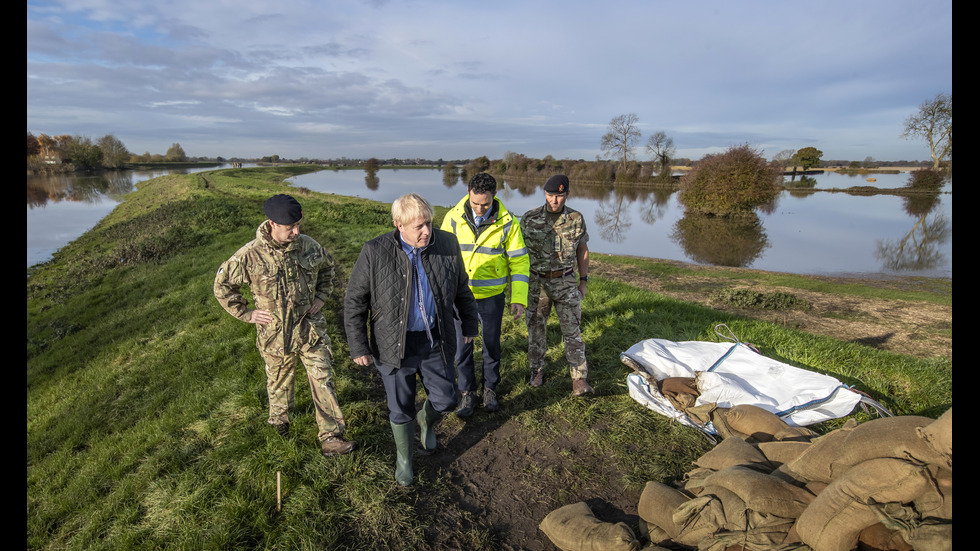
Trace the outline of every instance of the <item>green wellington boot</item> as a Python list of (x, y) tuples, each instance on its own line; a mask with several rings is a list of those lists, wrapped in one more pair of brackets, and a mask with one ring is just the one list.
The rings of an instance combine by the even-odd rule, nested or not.
[(411, 421), (404, 424), (391, 423), (396, 449), (395, 480), (401, 486), (405, 487), (413, 485), (414, 480), (413, 463), (413, 442), (415, 430), (415, 422)]
[(420, 446), (422, 451), (430, 453), (436, 450), (437, 445), (437, 441), (435, 428), (442, 416), (441, 414), (437, 412), (427, 399), (422, 408), (417, 415), (417, 420), (420, 427)]

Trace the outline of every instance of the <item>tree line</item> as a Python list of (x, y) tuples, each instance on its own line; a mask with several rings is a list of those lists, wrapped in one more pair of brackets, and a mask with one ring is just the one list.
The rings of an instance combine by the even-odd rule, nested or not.
[(36, 136), (28, 130), (27, 135), (27, 149), (28, 169), (34, 171), (63, 170), (87, 170), (104, 168), (112, 169), (135, 163), (164, 162), (187, 162), (188, 157), (179, 143), (173, 143), (163, 155), (146, 152), (141, 155), (131, 153), (122, 141), (112, 134), (107, 134), (95, 140), (83, 135), (58, 135), (52, 136), (42, 133)]

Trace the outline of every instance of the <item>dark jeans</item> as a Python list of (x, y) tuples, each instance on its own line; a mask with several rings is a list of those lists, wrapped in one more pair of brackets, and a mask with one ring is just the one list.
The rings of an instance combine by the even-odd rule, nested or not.
[(396, 424), (405, 424), (415, 419), (416, 414), (417, 376), (428, 394), (428, 398), (435, 410), (441, 413), (451, 413), (457, 405), (453, 367), (444, 364), (440, 341), (436, 340), (433, 347), (424, 332), (416, 333), (409, 332), (406, 337), (406, 356), (395, 370), (388, 366), (376, 365), (384, 384), (389, 412), (389, 420)]
[[(495, 390), (500, 378), (501, 343), (500, 343), (502, 319), (505, 306), (505, 295), (501, 293), (494, 296), (476, 300), (482, 334), (483, 350), (483, 385), (491, 390)], [(455, 361), (458, 377), (458, 387), (460, 391), (474, 391), (478, 389), (478, 380), (475, 373), (474, 356), (474, 342), (464, 344), (460, 319), (456, 321), (457, 349)]]

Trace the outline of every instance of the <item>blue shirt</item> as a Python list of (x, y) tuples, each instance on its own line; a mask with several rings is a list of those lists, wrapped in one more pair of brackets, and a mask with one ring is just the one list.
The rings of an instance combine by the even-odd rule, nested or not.
[[(422, 266), (420, 255), (422, 248), (415, 248), (401, 239), (401, 246), (413, 267), (410, 301), (408, 308), (408, 331), (426, 331), (434, 326), (435, 320), (435, 307), (434, 300), (426, 274)], [(419, 299), (419, 290), (421, 290), (421, 305), (426, 313), (424, 318)]]

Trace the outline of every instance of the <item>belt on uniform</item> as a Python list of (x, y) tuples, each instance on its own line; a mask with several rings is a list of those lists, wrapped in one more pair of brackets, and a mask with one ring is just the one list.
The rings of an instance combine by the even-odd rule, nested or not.
[(570, 275), (574, 272), (574, 268), (569, 268), (565, 269), (561, 269), (552, 271), (543, 272), (539, 272), (532, 269), (530, 272), (538, 277), (551, 279), (554, 278), (558, 278)]

